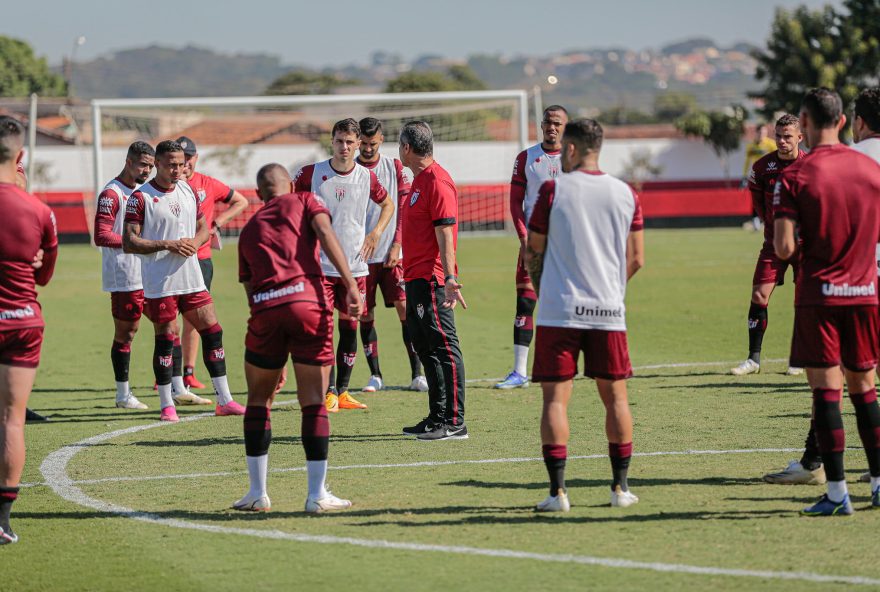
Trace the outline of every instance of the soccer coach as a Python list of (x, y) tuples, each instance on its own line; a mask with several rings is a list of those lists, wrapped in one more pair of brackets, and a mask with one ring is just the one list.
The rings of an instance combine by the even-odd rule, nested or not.
[(399, 154), (401, 162), (413, 172), (414, 176), (408, 203), (404, 204), (401, 214), (403, 218), (402, 243), (406, 302), (406, 320), (414, 348), (424, 367), (429, 389), (429, 416), (414, 426), (404, 428), (403, 433), (428, 441), (439, 440), (468, 439), (468, 433), (464, 421), (465, 378), (463, 359), (456, 332), (453, 310), (458, 302), (467, 307), (458, 281), (456, 260), (458, 197), (455, 185), (450, 176), (433, 158), (433, 134), (429, 125), (421, 120), (405, 123), (400, 133)]

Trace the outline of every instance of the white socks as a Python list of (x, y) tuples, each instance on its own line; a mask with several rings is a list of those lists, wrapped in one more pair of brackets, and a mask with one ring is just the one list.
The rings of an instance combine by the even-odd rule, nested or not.
[(268, 454), (258, 456), (246, 456), (249, 475), (250, 487), (249, 495), (252, 497), (258, 497), (267, 496)]
[(513, 370), (522, 376), (528, 376), (528, 371), (527, 367), (528, 363), (529, 346), (519, 345), (514, 345), (514, 366)]
[(838, 503), (842, 502), (848, 493), (847, 486), (845, 481), (827, 481), (827, 490), (828, 498), (833, 502)]
[(223, 375), (224, 376), (214, 377), (211, 378), (215, 392), (217, 400), (216, 399), (217, 404), (223, 406), (233, 401), (228, 385), (227, 376)]
[(328, 463), (327, 459), (322, 461), (306, 461), (308, 480), (308, 497), (314, 499), (320, 499), (326, 496), (325, 483)]
[(172, 384), (171, 382), (172, 389), (172, 393), (176, 395), (182, 394), (186, 391), (186, 387), (183, 381), (183, 376), (172, 376)]
[(160, 401), (160, 409), (163, 409), (167, 407), (174, 407), (174, 403), (172, 397), (172, 387), (171, 383), (166, 385), (158, 385), (158, 390)]
[(117, 391), (116, 394), (116, 402), (121, 402), (125, 401), (128, 397), (130, 393), (130, 386), (128, 381), (122, 382), (117, 381), (116, 384)]

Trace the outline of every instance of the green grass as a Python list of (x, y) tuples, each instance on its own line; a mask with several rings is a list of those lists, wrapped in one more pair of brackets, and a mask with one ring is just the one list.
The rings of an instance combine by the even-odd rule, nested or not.
[[(820, 495), (822, 488), (770, 486), (759, 476), (798, 454), (780, 453), (638, 457), (633, 460), (630, 483), (642, 502), (626, 511), (608, 508), (608, 458), (569, 460), (567, 478), (573, 509), (567, 516), (536, 516), (530, 508), (546, 495), (546, 475), (541, 461), (420, 467), (331, 470), (329, 479), (335, 492), (354, 501), (352, 511), (320, 517), (302, 515), (306, 476), (299, 470), (271, 474), (272, 513), (252, 517), (225, 510), (247, 488), (240, 418), (210, 418), (128, 434), (81, 450), (67, 468), (72, 479), (227, 472), (233, 475), (177, 479), (104, 482), (80, 486), (87, 495), (109, 503), (204, 525), (352, 538), (610, 558), (734, 569), (789, 571), (880, 578), (880, 566), (861, 552), (875, 540), (880, 512), (864, 511), (870, 503), (866, 484), (851, 485), (857, 512), (853, 518), (817, 520), (798, 517), (797, 511)], [(443, 584), (469, 590), (690, 589), (834, 590), (843, 584), (659, 572), (530, 560), (291, 541), (179, 529), (100, 512), (64, 500), (43, 484), (23, 490), (12, 517), (22, 543), (0, 550), (0, 587), (10, 590), (207, 590), (290, 589), (434, 590)], [(646, 268), (633, 280), (628, 297), (631, 352), (635, 366), (728, 361), (743, 359), (747, 345), (745, 322), (758, 237), (738, 230), (648, 231)], [(156, 421), (158, 400), (151, 390), (152, 330), (147, 324), (135, 343), (131, 372), (136, 394), (153, 408), (145, 413), (114, 410), (109, 352), (112, 333), (108, 296), (100, 292), (100, 260), (93, 248), (64, 246), (55, 280), (41, 295), (48, 324), (44, 354), (30, 407), (52, 415), (52, 423), (27, 427), (28, 460), (23, 482), (41, 483), (40, 462), (53, 451), (87, 437)], [(763, 374), (739, 379), (725, 374), (729, 364), (639, 370), (630, 384), (637, 452), (799, 447), (803, 440), (810, 404), (804, 379), (783, 376), (784, 363), (764, 363)], [(538, 387), (499, 393), (485, 382), (469, 384), (467, 395), (469, 441), (422, 443), (399, 436), (400, 427), (422, 418), (426, 409), (425, 396), (395, 389), (362, 398), (371, 408), (365, 412), (344, 412), (332, 417), (331, 466), (540, 457)], [(504, 376), (511, 362), (515, 239), (467, 237), (460, 242), (460, 268), (469, 310), (456, 312), (468, 379)], [(217, 255), (214, 294), (224, 333), (232, 389), (244, 401), (243, 342), (247, 312), (243, 292), (235, 282), (235, 251), (231, 247)], [(572, 455), (604, 455), (603, 413), (592, 383), (579, 379), (570, 410)], [(298, 439), (299, 415), (294, 407), (278, 407), (273, 414), (272, 469), (301, 467), (305, 462)], [(788, 284), (774, 294), (764, 352), (766, 359), (786, 359), (792, 320), (792, 289)], [(395, 386), (409, 381), (394, 312), (380, 310), (377, 321), (386, 382)], [(865, 468), (861, 452), (848, 453), (851, 481)], [(353, 387), (364, 384), (368, 375), (361, 356), (352, 379)], [(859, 444), (849, 408), (845, 417), (851, 446)], [(292, 383), (279, 400), (292, 400)], [(183, 408), (182, 417), (204, 411)]]

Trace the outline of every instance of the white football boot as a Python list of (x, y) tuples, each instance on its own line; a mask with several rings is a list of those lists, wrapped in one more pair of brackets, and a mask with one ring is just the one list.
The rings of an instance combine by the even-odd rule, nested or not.
[(746, 359), (745, 361), (730, 370), (730, 374), (738, 376), (760, 373), (760, 365), (751, 359)]
[(330, 511), (349, 509), (352, 505), (352, 501), (339, 498), (333, 495), (330, 491), (326, 491), (324, 496), (320, 498), (316, 498), (308, 497), (305, 503), (304, 511), (307, 513), (322, 513)]
[(613, 507), (618, 507), (625, 508), (633, 505), (639, 502), (639, 498), (630, 491), (623, 491), (619, 485), (611, 492), (611, 498), (610, 505)]
[(570, 502), (567, 493), (564, 489), (560, 488), (558, 492), (557, 496), (549, 496), (544, 500), (535, 506), (535, 511), (540, 512), (570, 512)]

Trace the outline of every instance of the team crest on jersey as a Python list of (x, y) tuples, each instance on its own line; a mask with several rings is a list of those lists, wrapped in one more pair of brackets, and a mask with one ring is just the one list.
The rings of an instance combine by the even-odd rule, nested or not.
[(776, 170), (777, 166), (777, 165), (776, 161), (770, 161), (767, 165), (767, 170), (770, 171)]
[(181, 211), (181, 207), (180, 202), (175, 200), (176, 201), (169, 201), (168, 206), (170, 210), (176, 217), (180, 217)]
[(197, 189), (197, 194), (199, 203), (203, 203), (206, 198), (206, 191), (202, 188)]
[(410, 200), (410, 205), (412, 208), (417, 201), (420, 195), (420, 190), (416, 190), (416, 191), (412, 193)]
[(423, 318), (424, 314), (424, 308), (422, 304), (418, 304), (416, 308), (416, 311), (420, 319)]
[(342, 201), (345, 197), (346, 192), (344, 187), (336, 187), (335, 192), (335, 196), (337, 200), (338, 201)]
[(551, 164), (548, 168), (548, 173), (551, 178), (555, 178), (558, 176), (559, 172), (559, 166), (556, 164)]

